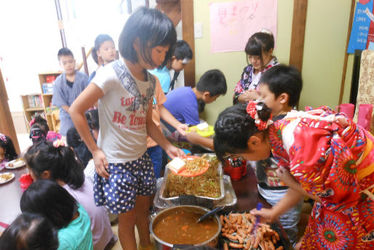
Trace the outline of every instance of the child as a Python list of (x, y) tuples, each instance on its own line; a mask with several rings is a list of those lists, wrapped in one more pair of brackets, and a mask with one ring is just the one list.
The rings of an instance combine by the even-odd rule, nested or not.
[(85, 74), (80, 72), (75, 69), (75, 60), (73, 55), (71, 51), (67, 48), (63, 48), (58, 51), (58, 59), (60, 63), (61, 67), (63, 67), (64, 71), (61, 75), (59, 75), (55, 81), (54, 85), (52, 101), (53, 105), (54, 105), (60, 108), (60, 131), (59, 131), (62, 136), (66, 136), (66, 134), (69, 128), (74, 127), (74, 125), (68, 113), (68, 109), (73, 102), (86, 87), (88, 84), (88, 78)]
[(88, 250), (93, 249), (92, 236), (90, 229), (90, 219), (85, 210), (65, 189), (61, 187), (55, 182), (48, 180), (38, 180), (30, 185), (28, 189), (26, 189), (21, 198), (20, 205), (22, 213), (23, 212), (37, 213), (47, 218), (58, 231), (59, 250), (67, 249), (74, 250), (79, 250), (83, 249)]
[[(152, 106), (155, 84), (155, 79), (147, 71), (163, 64), (168, 60), (171, 54), (170, 50), (176, 42), (176, 32), (170, 19), (156, 9), (140, 8), (128, 18), (119, 38), (119, 50), (123, 59), (115, 61), (100, 69), (86, 90), (79, 96), (70, 109), (70, 113), (80, 135), (92, 153), (97, 173), (95, 177), (95, 203), (101, 206), (105, 205), (112, 213), (119, 214), (119, 238), (123, 248), (135, 250), (136, 246), (134, 228), (136, 223), (139, 234), (141, 248), (151, 248), (148, 217), (151, 198), (155, 190), (155, 179), (152, 164), (146, 151), (146, 139), (148, 135), (153, 139), (173, 158), (179, 155), (184, 155), (182, 151), (173, 146), (162, 134), (152, 120)], [(100, 130), (97, 146), (91, 135), (83, 112), (99, 100), (99, 112)]]
[(245, 50), (247, 57), (247, 62), (249, 59), (249, 65), (244, 68), (240, 81), (237, 84), (234, 91), (233, 103), (235, 104), (239, 102), (242, 103), (257, 99), (258, 96), (256, 90), (259, 81), (262, 73), (274, 66), (278, 64), (277, 58), (273, 56), (274, 42), (274, 38), (272, 34), (267, 32), (257, 32), (250, 37), (246, 45)]
[[(225, 76), (220, 70), (215, 69), (207, 71), (203, 74), (194, 88), (188, 87), (184, 87), (178, 88), (172, 91), (167, 95), (167, 99), (164, 105), (165, 107), (179, 122), (191, 125), (195, 125), (200, 124), (198, 100), (208, 104), (214, 102), (220, 95), (224, 95), (227, 90), (227, 86)], [(195, 133), (188, 133), (187, 138), (191, 143), (198, 144), (213, 149), (213, 140), (200, 136)], [(172, 133), (174, 131), (171, 127), (166, 124), (165, 124)]]
[[(94, 46), (91, 53), (94, 60), (99, 66), (99, 68), (115, 60), (117, 55), (114, 42), (112, 38), (109, 35), (105, 34), (101, 34), (96, 37)], [(95, 76), (97, 71), (93, 71), (95, 72), (92, 72), (88, 79), (88, 83), (90, 83)]]
[(18, 158), (18, 156), (15, 150), (12, 140), (7, 136), (1, 133), (0, 134), (0, 170), (4, 167), (6, 163), (13, 160)]
[(56, 230), (47, 219), (40, 215), (31, 213), (23, 213), (16, 218), (12, 223), (3, 233), (0, 238), (0, 250), (33, 250), (37, 249), (44, 250), (57, 250), (59, 244)]
[(227, 90), (226, 80), (224, 74), (220, 70), (214, 69), (215, 70), (210, 70), (204, 73), (194, 88), (188, 87), (184, 87), (176, 89), (172, 91), (167, 95), (167, 99), (164, 105), (165, 107), (179, 122), (184, 123), (191, 125), (196, 125), (200, 123), (198, 108), (198, 100), (201, 100), (205, 103), (211, 103), (215, 101), (220, 95), (224, 95)]
[[(182, 71), (184, 68), (192, 58), (192, 51), (188, 43), (183, 40), (178, 40), (175, 47), (172, 58), (171, 59), (166, 66), (163, 66), (149, 71), (153, 74), (158, 77), (163, 91), (166, 95), (169, 91), (174, 89), (174, 85), (180, 71)], [(171, 80), (170, 74), (170, 70), (174, 71), (173, 77)]]
[[(72, 147), (85, 168), (84, 171), (86, 179), (87, 178), (94, 182), (95, 167), (92, 159), (92, 155), (88, 148), (81, 138), (78, 132), (75, 128), (70, 128), (67, 134), (67, 142), (68, 146)], [(98, 138), (99, 128), (99, 124), (98, 109), (91, 109), (85, 113), (89, 128), (92, 135), (96, 142)]]
[(90, 218), (93, 243), (94, 250), (104, 249), (108, 244), (112, 244), (111, 240), (115, 242), (114, 237), (107, 214), (104, 208), (95, 206), (92, 182), (85, 177), (83, 171), (83, 166), (76, 160), (74, 152), (71, 148), (62, 146), (56, 147), (48, 142), (41, 142), (30, 147), (24, 156), (31, 175), (34, 180), (43, 179), (49, 179), (55, 181), (67, 190), (87, 212)]
[(286, 117), (271, 124), (270, 118), (271, 110), (263, 103), (250, 102), (247, 104), (238, 104), (223, 111), (219, 116), (215, 125), (215, 131), (214, 144), (217, 156), (221, 159), (230, 154), (240, 155), (248, 160), (260, 160), (268, 158), (271, 150), (279, 168), (277, 173), (281, 179), (289, 188), (287, 192), (279, 202), (270, 209), (263, 209), (251, 212), (256, 215), (260, 215), (270, 222), (275, 219), (297, 204), (304, 195), (311, 197), (316, 201), (300, 249), (374, 249), (373, 235), (374, 227), (373, 209), (374, 163), (373, 136), (350, 120), (326, 108), (322, 108), (305, 112), (292, 111), (288, 113)]
[(41, 141), (45, 141), (45, 140), (53, 142), (53, 141), (58, 140), (62, 138), (60, 134), (49, 130), (49, 127), (47, 122), (42, 116), (38, 115), (37, 116), (33, 118), (30, 122), (30, 139), (32, 140), (33, 144), (37, 143)]
[[(98, 111), (97, 109), (93, 109), (86, 112), (85, 114), (88, 124), (90, 130), (95, 142), (97, 142), (99, 131), (99, 120)], [(95, 165), (93, 159), (90, 159), (84, 171), (86, 177), (90, 179), (93, 183), (94, 181), (95, 169)], [(87, 146), (82, 142), (85, 146), (88, 150)], [(111, 217), (111, 214), (108, 215)]]
[[(272, 111), (273, 121), (279, 120), (285, 117), (288, 112), (298, 103), (302, 87), (302, 79), (300, 74), (296, 68), (283, 65), (278, 65), (271, 68), (262, 74), (258, 88), (259, 95), (259, 99), (267, 105)], [(273, 160), (270, 158), (256, 163), (256, 174), (258, 182), (258, 190), (262, 197), (264, 197), (267, 202), (273, 206), (280, 201), (287, 192), (288, 187), (284, 185), (277, 176), (276, 172), (277, 166), (274, 166)], [(290, 241), (294, 246), (297, 242), (298, 229), (297, 227), (300, 217), (302, 199), (298, 204), (280, 217), (280, 221), (287, 234)]]
[(69, 129), (67, 133), (66, 140), (68, 146), (74, 149), (74, 151), (81, 162), (83, 167), (85, 168), (90, 160), (92, 159), (92, 155), (91, 153), (81, 138), (78, 132), (75, 127)]

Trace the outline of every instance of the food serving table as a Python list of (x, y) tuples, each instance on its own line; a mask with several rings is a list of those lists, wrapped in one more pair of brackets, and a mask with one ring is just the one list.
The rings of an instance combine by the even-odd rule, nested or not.
[[(272, 206), (268, 203), (259, 195), (257, 187), (257, 180), (254, 172), (252, 168), (248, 167), (247, 172), (239, 181), (231, 181), (229, 187), (231, 186), (231, 191), (226, 190), (228, 181), (225, 178), (230, 178), (228, 175), (224, 175), (225, 191), (226, 194), (225, 197), (232, 192), (234, 193), (234, 197), (227, 201), (208, 203), (194, 203), (197, 201), (192, 199), (188, 199), (182, 203), (182, 201), (180, 205), (187, 205), (188, 201), (192, 201), (192, 205), (198, 205), (207, 207), (212, 208), (218, 206), (226, 205), (225, 202), (229, 204), (224, 210), (223, 213), (236, 212), (248, 212), (254, 208), (256, 208), (257, 203), (261, 202), (265, 208), (269, 208)], [(279, 222), (275, 222), (271, 224), (272, 228), (278, 232), (281, 238), (281, 242), (285, 249), (291, 249), (289, 240), (284, 230)], [(179, 204), (166, 203), (158, 198), (160, 192), (159, 188), (161, 187), (162, 178), (158, 179), (157, 187), (158, 189), (154, 200), (154, 204), (157, 209), (163, 209), (172, 206), (179, 205)]]

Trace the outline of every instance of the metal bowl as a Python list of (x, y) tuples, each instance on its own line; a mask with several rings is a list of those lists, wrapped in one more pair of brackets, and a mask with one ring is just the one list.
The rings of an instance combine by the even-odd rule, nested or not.
[[(164, 216), (161, 216), (167, 214), (176, 209), (187, 208), (195, 208), (201, 210), (203, 214), (204, 213), (211, 211), (210, 210), (206, 208), (198, 206), (189, 205), (186, 205), (182, 206), (177, 206), (166, 209), (161, 211), (154, 216), (151, 221), (150, 226), (150, 232), (156, 243), (156, 248), (162, 250), (171, 249), (183, 246), (185, 247), (188, 245), (177, 245), (166, 242), (162, 240), (154, 233), (153, 229), (153, 225), (154, 225)], [(194, 245), (190, 245), (191, 247), (196, 246), (203, 246), (216, 247), (218, 243), (218, 237), (221, 231), (221, 224), (219, 219), (217, 215), (214, 216), (214, 217), (217, 223), (218, 227), (217, 231), (214, 236), (213, 236), (208, 240)]]

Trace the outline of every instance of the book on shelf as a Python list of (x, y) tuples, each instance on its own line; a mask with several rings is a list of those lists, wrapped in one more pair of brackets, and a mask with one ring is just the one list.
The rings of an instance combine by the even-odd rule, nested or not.
[(29, 94), (28, 99), (29, 108), (43, 108), (43, 103), (41, 95), (30, 95)]
[(43, 94), (53, 94), (53, 83), (44, 83), (43, 82), (42, 87)]

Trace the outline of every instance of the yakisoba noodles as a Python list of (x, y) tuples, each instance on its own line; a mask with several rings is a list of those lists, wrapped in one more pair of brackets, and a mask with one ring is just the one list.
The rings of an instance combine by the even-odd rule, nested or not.
[[(203, 196), (207, 197), (216, 198), (220, 196), (221, 192), (220, 187), (220, 183), (218, 169), (218, 161), (215, 157), (209, 161), (209, 166), (208, 170), (204, 173), (193, 177), (185, 176), (181, 176), (169, 171), (166, 182), (165, 195), (167, 197), (174, 197), (182, 195), (188, 195)], [(194, 158), (196, 159), (186, 161), (185, 171), (188, 171), (192, 173), (199, 172), (201, 168), (206, 167), (206, 159), (202, 158)]]

